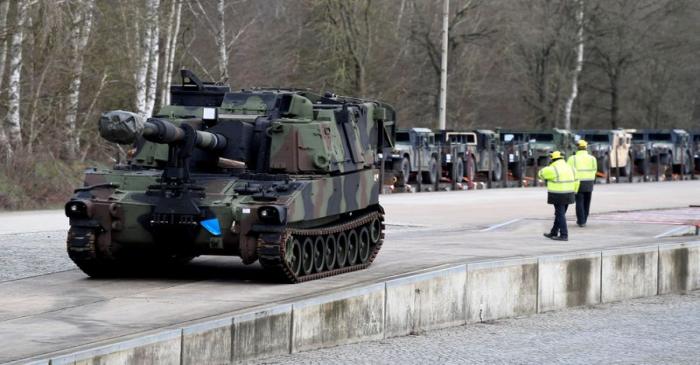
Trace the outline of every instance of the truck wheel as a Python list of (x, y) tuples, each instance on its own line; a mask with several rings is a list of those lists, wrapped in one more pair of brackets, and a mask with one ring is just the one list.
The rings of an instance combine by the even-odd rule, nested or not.
[(476, 172), (476, 162), (474, 157), (472, 156), (471, 156), (467, 158), (466, 175), (465, 175), (470, 182), (473, 182), (475, 178)]
[(683, 174), (686, 175), (690, 175), (691, 173), (691, 164), (692, 158), (689, 152), (686, 152), (686, 155), (684, 161), (683, 170)]
[(632, 157), (630, 156), (628, 156), (627, 162), (625, 166), (621, 168), (620, 169), (620, 176), (631, 176), (632, 172)]
[(610, 156), (606, 155), (601, 159), (601, 165), (599, 168), (600, 172), (602, 172), (606, 178), (610, 175), (610, 168), (609, 157)]
[(428, 170), (426, 171), (422, 171), (422, 178), (421, 182), (425, 184), (434, 184), (437, 178), (437, 160), (435, 157), (431, 157), (431, 158), (428, 165)]
[(455, 182), (460, 183), (464, 180), (464, 174), (465, 170), (463, 158), (459, 156), (453, 165), (453, 170), (452, 177)]
[(408, 184), (410, 176), (410, 161), (408, 157), (403, 157), (400, 167), (400, 171), (401, 177), (400, 175), (399, 181), (401, 181), (404, 186)]
[(522, 167), (520, 162), (515, 162), (514, 164), (513, 162), (511, 169), (510, 169), (512, 173), (514, 178), (520, 180), (522, 177)]
[(492, 173), (493, 181), (496, 182), (501, 181), (503, 173), (503, 171), (502, 162), (500, 158), (496, 158), (494, 161), (494, 169)]

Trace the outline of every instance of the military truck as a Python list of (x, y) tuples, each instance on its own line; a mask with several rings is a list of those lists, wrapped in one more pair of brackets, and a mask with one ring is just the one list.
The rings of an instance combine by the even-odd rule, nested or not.
[(700, 129), (696, 130), (692, 130), (689, 134), (690, 134), (691, 143), (693, 158), (693, 166), (695, 174), (700, 173)]
[(552, 130), (546, 131), (535, 131), (529, 133), (529, 143), (532, 156), (527, 165), (542, 167), (547, 165), (549, 161), (549, 154), (556, 150), (560, 151), (567, 157), (575, 153), (576, 149), (576, 139), (575, 134), (568, 130), (553, 128)]
[(422, 183), (434, 184), (438, 178), (438, 153), (435, 141), (435, 136), (434, 132), (427, 128), (411, 128), (409, 129), (398, 129), (396, 132), (396, 139), (391, 155), (392, 168), (395, 173), (399, 183), (403, 185), (407, 184), (411, 181), (418, 181), (419, 178)]
[[(483, 173), (487, 175), (491, 174), (491, 181), (495, 182), (503, 180), (504, 166), (503, 150), (499, 133), (495, 131), (486, 129), (478, 129), (474, 131), (476, 142), (470, 149), (472, 161), (467, 163), (467, 174), (469, 177), (473, 173)], [(472, 166), (474, 167), (474, 172), (470, 171)]]
[(501, 130), (500, 133), (501, 142), (503, 146), (504, 154), (507, 158), (508, 164), (508, 169), (515, 179), (520, 180), (526, 176), (528, 159), (531, 157), (531, 151), (529, 133), (520, 131), (505, 130)]
[(227, 88), (201, 82), (194, 74), (182, 71), (183, 84), (172, 88), (173, 104), (164, 107), (151, 118), (124, 111), (106, 112), (98, 120), (101, 137), (113, 143), (130, 144), (135, 148), (128, 162), (110, 169), (94, 168), (86, 171), (84, 184), (64, 207), (70, 221), (67, 244), (68, 255), (82, 271), (95, 278), (134, 273), (137, 267), (157, 268), (187, 261), (199, 255), (229, 255), (241, 257), (244, 264), (261, 263), (264, 269), (291, 284), (369, 267), (383, 243), (383, 210), (378, 201), (379, 177), (375, 164), (377, 153), (386, 147), (385, 125), (396, 119), (393, 109), (385, 103), (281, 89), (255, 89), (230, 92)]
[(576, 133), (588, 143), (588, 150), (597, 160), (598, 171), (608, 178), (613, 170), (621, 176), (631, 176), (633, 171), (633, 161), (630, 149), (632, 144), (632, 135), (620, 128), (615, 130), (580, 130)]
[[(474, 179), (474, 170), (473, 166), (466, 166), (473, 161), (471, 155), (476, 144), (476, 134), (471, 132), (463, 132), (450, 130), (435, 131), (436, 143), (439, 147), (442, 166), (442, 171), (444, 176), (457, 183), (464, 182), (465, 175), (470, 181)], [(467, 171), (472, 171), (470, 175)]]
[(690, 173), (692, 154), (689, 134), (685, 131), (680, 129), (635, 129), (629, 130), (632, 134), (633, 150), (633, 154), (636, 164), (643, 167), (646, 163), (646, 168), (642, 167), (642, 171), (645, 175), (651, 172), (648, 166), (651, 164), (655, 172), (661, 175), (670, 176), (674, 173), (686, 175)]

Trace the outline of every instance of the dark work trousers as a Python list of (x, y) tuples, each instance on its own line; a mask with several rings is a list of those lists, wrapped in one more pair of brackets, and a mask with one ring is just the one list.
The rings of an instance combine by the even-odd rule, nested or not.
[(566, 220), (565, 216), (568, 208), (568, 204), (554, 204), (555, 211), (555, 215), (554, 224), (550, 233), (555, 236), (559, 235), (559, 236), (563, 237), (568, 238), (568, 232)]
[(588, 216), (589, 216), (592, 192), (577, 192), (576, 195), (576, 210), (577, 224), (586, 224)]

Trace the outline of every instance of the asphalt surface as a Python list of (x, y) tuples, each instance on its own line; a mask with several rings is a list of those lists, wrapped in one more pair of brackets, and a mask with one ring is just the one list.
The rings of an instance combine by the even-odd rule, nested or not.
[(267, 359), (259, 363), (270, 364), (460, 364), (698, 364), (700, 351), (700, 292), (696, 291), (686, 295), (660, 296), (583, 308), (559, 311), (519, 318), (474, 324), (374, 342), (349, 345)]
[(245, 266), (235, 257), (201, 257), (177, 271), (149, 277), (102, 280), (89, 279), (68, 260), (65, 253), (65, 236), (67, 220), (61, 211), (0, 213), (0, 354), (0, 363), (61, 350), (67, 347), (103, 341), (190, 321), (197, 321), (273, 302), (286, 301), (341, 289), (351, 285), (375, 282), (393, 276), (442, 265), (500, 258), (531, 256), (626, 246), (636, 246), (662, 242), (684, 242), (698, 238), (664, 236), (680, 227), (673, 219), (657, 224), (642, 224), (645, 215), (638, 213), (627, 221), (624, 215), (611, 216), (601, 213), (635, 209), (684, 208), (697, 203), (700, 181), (600, 186), (593, 195), (593, 214), (586, 229), (571, 226), (570, 241), (566, 243), (547, 240), (540, 235), (551, 227), (552, 207), (545, 204), (546, 190), (539, 188), (387, 195), (380, 199), (387, 212), (387, 231), (385, 243), (377, 259), (369, 269), (295, 285), (279, 285), (257, 265)]

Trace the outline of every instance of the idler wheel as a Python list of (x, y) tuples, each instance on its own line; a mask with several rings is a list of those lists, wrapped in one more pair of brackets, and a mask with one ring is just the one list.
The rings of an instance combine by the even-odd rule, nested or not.
[(370, 254), (370, 233), (367, 227), (363, 226), (359, 233), (358, 247), (359, 255), (359, 259), (360, 263), (365, 263), (368, 261)]
[(329, 234), (325, 240), (325, 264), (327, 270), (331, 270), (335, 268), (336, 261), (337, 255), (337, 244), (335, 236), (333, 234)]
[(348, 256), (347, 261), (349, 267), (356, 264), (358, 258), (359, 240), (357, 231), (353, 229), (349, 232), (347, 237), (348, 249)]
[(316, 236), (314, 243), (314, 272), (323, 272), (325, 265), (325, 241), (323, 236)]
[(308, 275), (313, 271), (314, 265), (314, 243), (312, 238), (308, 237), (304, 239), (302, 246), (302, 263), (301, 263), (303, 274)]
[(301, 244), (298, 239), (291, 236), (287, 239), (285, 251), (285, 260), (293, 274), (298, 276), (300, 274), (302, 261), (302, 253)]
[(371, 242), (373, 245), (379, 242), (380, 238), (381, 238), (382, 226), (381, 222), (378, 218), (374, 218), (370, 223), (369, 228), (370, 226), (370, 234)]
[(344, 232), (340, 232), (337, 237), (336, 241), (337, 247), (337, 267), (340, 268), (344, 267), (346, 265), (348, 254), (348, 245), (347, 234)]

